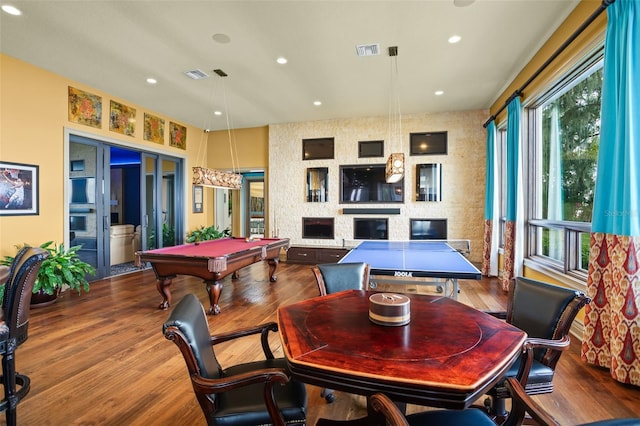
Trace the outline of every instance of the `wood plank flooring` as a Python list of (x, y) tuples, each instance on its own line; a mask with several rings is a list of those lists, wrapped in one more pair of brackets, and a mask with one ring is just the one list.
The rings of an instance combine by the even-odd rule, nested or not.
[[(29, 338), (16, 352), (17, 370), (32, 378), (31, 392), (18, 406), (18, 424), (25, 425), (206, 425), (193, 393), (183, 359), (177, 347), (162, 336), (162, 325), (169, 312), (156, 309), (161, 299), (155, 288), (155, 277), (150, 269), (91, 283), (91, 292), (80, 295), (65, 292), (54, 305), (31, 310)], [(571, 348), (560, 361), (555, 393), (535, 398), (564, 425), (615, 417), (640, 417), (640, 388), (622, 385), (610, 378), (607, 371), (584, 364), (579, 358), (579, 344), (575, 338)], [(238, 280), (225, 279), (221, 300), (222, 314), (208, 318), (212, 332), (221, 332), (274, 320), (277, 307), (318, 295), (310, 266), (281, 263), (278, 269), (278, 282), (268, 282), (266, 264), (256, 264), (242, 270)], [(308, 423), (313, 425), (318, 417), (343, 419), (361, 416), (366, 410), (364, 398), (338, 392), (335, 403), (329, 405), (319, 396), (320, 388), (308, 386), (309, 396)], [(462, 281), (460, 300), (480, 309), (504, 310), (505, 295), (491, 279), (479, 281)], [(250, 339), (241, 344), (227, 345), (218, 354), (221, 363), (236, 363), (255, 359), (257, 342)], [(201, 280), (190, 277), (178, 277), (172, 286), (174, 304), (187, 293), (195, 293), (204, 304), (209, 303)], [(271, 339), (277, 354), (283, 354), (276, 334)], [(425, 407), (408, 406), (409, 413)], [(419, 291), (430, 291), (431, 287), (422, 286)], [(4, 415), (0, 413), (0, 424), (4, 424)]]

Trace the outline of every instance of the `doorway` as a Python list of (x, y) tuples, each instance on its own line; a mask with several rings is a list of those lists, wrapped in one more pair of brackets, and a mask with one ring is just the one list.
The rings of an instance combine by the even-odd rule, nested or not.
[(106, 141), (68, 133), (69, 158), (68, 181), (68, 211), (69, 247), (80, 245), (79, 257), (96, 268), (95, 280), (135, 269), (134, 264), (135, 251), (174, 245), (182, 243), (184, 213), (179, 207), (184, 201), (182, 171), (182, 159), (111, 144)]

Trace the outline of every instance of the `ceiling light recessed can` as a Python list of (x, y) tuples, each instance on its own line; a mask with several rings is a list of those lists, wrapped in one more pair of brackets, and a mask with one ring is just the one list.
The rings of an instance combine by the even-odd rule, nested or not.
[(444, 94), (444, 91), (440, 90), (438, 90), (433, 93), (437, 96), (440, 96)]
[(322, 102), (318, 100), (317, 100), (313, 102), (313, 105), (317, 106), (321, 106), (322, 104)]
[(454, 44), (459, 42), (460, 40), (461, 42), (461, 36), (457, 35), (452, 35), (448, 40), (449, 43)]
[(230, 37), (226, 34), (221, 33), (217, 33), (212, 36), (212, 39), (216, 42), (222, 44), (226, 44), (230, 43)]
[(146, 79), (146, 82), (149, 84), (153, 85), (157, 84), (157, 80), (154, 78), (150, 77)]
[(284, 57), (278, 57), (276, 60), (277, 63), (280, 64), (285, 64), (289, 61)]
[(222, 114), (222, 112), (220, 111), (214, 111), (214, 115), (217, 116), (221, 116)]
[(6, 5), (2, 5), (1, 9), (6, 13), (14, 16), (18, 16), (22, 15), (22, 14), (21, 10), (20, 10), (14, 6), (7, 4)]

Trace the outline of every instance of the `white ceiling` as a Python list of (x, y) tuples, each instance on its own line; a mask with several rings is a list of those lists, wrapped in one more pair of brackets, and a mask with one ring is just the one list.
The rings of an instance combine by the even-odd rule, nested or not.
[[(24, 12), (17, 18), (0, 11), (0, 51), (149, 110), (201, 128), (227, 129), (226, 116), (214, 117), (213, 111), (229, 109), (230, 125), (233, 129), (271, 124), (340, 118), (388, 115), (391, 61), (386, 48), (398, 45), (399, 95), (402, 114), (480, 109), (488, 108), (580, 0), (477, 0), (467, 7), (456, 7), (453, 0), (407, 1), (268, 1), (108, 1), (0, 0), (0, 4), (12, 4)], [(380, 43), (380, 56), (357, 57), (356, 44)], [(212, 76), (202, 80), (190, 80), (183, 72), (198, 69)], [(211, 36), (222, 33), (231, 38), (228, 44), (216, 43)], [(455, 33), (463, 38), (457, 45), (448, 44), (447, 39)], [(277, 56), (285, 56), (289, 61), (285, 66), (276, 63)], [(220, 68), (229, 75), (224, 79), (211, 72)], [(147, 76), (159, 80), (154, 87), (145, 82)], [(444, 96), (434, 96), (435, 90), (444, 90)], [(323, 101), (320, 107), (312, 105), (315, 100)]]

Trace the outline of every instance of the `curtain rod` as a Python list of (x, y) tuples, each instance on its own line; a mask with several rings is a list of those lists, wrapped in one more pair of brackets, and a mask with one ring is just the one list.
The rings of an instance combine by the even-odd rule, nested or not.
[(497, 116), (501, 113), (514, 98), (522, 95), (522, 93), (528, 86), (532, 82), (583, 32), (608, 6), (616, 1), (614, 0), (603, 0), (601, 4), (596, 11), (592, 13), (578, 29), (552, 54), (536, 71), (527, 81), (508, 98), (504, 105), (500, 107), (496, 113), (490, 116), (488, 120), (482, 125), (485, 129), (491, 121), (495, 120)]

